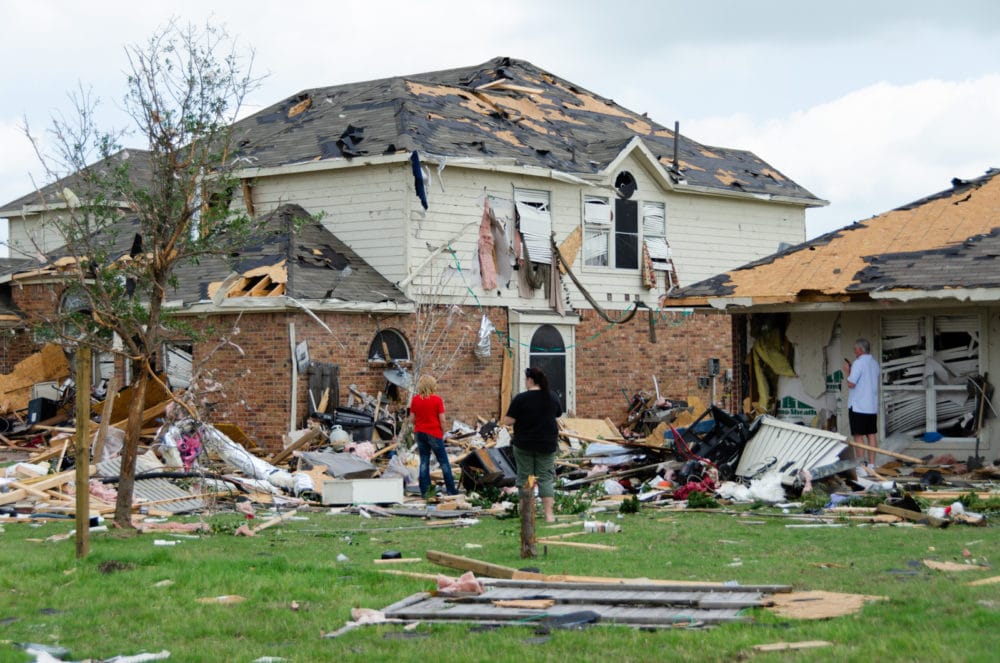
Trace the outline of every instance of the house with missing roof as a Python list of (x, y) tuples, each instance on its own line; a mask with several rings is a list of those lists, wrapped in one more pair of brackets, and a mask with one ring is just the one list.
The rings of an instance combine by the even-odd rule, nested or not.
[(831, 428), (848, 435), (847, 390), (841, 368), (845, 357), (853, 359), (853, 343), (859, 337), (867, 338), (882, 369), (879, 421), (881, 443), (912, 456), (951, 454), (957, 459), (996, 457), (1000, 444), (996, 406), (988, 398), (1000, 367), (1000, 170), (992, 169), (974, 180), (953, 180), (951, 188), (675, 291), (669, 299), (674, 305), (698, 307), (728, 313), (734, 324), (736, 355), (746, 359), (737, 394), (747, 411), (775, 410), (784, 419)]
[[(179, 343), (162, 354), (188, 365), (206, 363), (226, 388), (219, 408), (270, 447), (314, 405), (306, 387), (310, 367), (334, 367), (339, 377), (332, 401), (357, 393), (391, 392), (391, 371), (433, 372), (452, 416), (468, 422), (500, 415), (509, 396), (523, 389), (523, 369), (532, 364), (544, 367), (567, 411), (578, 416), (621, 419), (635, 391), (658, 389), (665, 398), (710, 397), (706, 376), (709, 359), (719, 359), (718, 399), (725, 402), (733, 384), (730, 320), (660, 302), (671, 291), (773, 253), (781, 245), (805, 240), (805, 210), (826, 203), (750, 152), (704, 145), (524, 61), (500, 58), (472, 67), (305, 90), (234, 124), (241, 186), (229, 202), (256, 215), (308, 215), (310, 232), (289, 231), (281, 247), (250, 247), (235, 271), (204, 264), (185, 266), (167, 303), (179, 313), (226, 336), (232, 345)], [(36, 244), (47, 213), (61, 205), (57, 183), (52, 200), (36, 203), (37, 195), (1, 207), (0, 214), (11, 220), (11, 243)], [(25, 305), (27, 280), (11, 272), (0, 280), (16, 305)]]

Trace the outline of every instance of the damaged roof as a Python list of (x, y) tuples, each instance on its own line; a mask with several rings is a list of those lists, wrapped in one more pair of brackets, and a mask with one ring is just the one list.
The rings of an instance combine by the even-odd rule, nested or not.
[[(472, 158), (507, 162), (583, 175), (597, 174), (609, 166), (634, 137), (639, 137), (672, 180), (716, 190), (779, 197), (810, 206), (827, 204), (749, 151), (702, 145), (682, 135), (675, 145), (674, 132), (648, 118), (522, 60), (500, 57), (476, 66), (304, 90), (237, 123), (234, 135), (242, 162), (249, 167), (265, 168), (325, 160), (346, 160), (366, 156), (419, 153), (423, 156)], [(679, 173), (672, 171), (675, 146)]]
[(827, 234), (730, 271), (671, 293), (671, 305), (707, 305), (713, 300), (736, 306), (833, 301), (854, 302), (886, 297), (907, 298), (919, 292), (924, 296), (956, 297), (959, 290), (1000, 287), (1000, 169), (990, 169), (981, 177), (970, 180), (953, 179), (951, 188)]
[[(178, 286), (175, 296), (180, 295), (186, 305), (217, 297), (219, 288), (226, 290), (222, 297), (267, 296), (287, 295), (296, 299), (378, 303), (390, 301), (409, 302), (403, 293), (299, 205), (285, 204), (264, 217), (264, 236), (251, 242), (242, 250), (229, 256), (226, 260), (219, 258), (181, 266), (176, 271)], [(302, 224), (293, 233), (288, 231), (297, 221)], [(231, 278), (234, 273), (240, 278)]]
[[(16, 216), (26, 208), (40, 209), (48, 207), (61, 207), (67, 205), (63, 192), (67, 188), (79, 197), (83, 197), (86, 185), (83, 176), (78, 172), (62, 178), (48, 185), (0, 206), (0, 217)], [(123, 149), (113, 155), (89, 165), (84, 171), (113, 168), (127, 161), (129, 165), (129, 175), (132, 182), (138, 184), (149, 182), (152, 177), (152, 166), (150, 160), (150, 152), (138, 149)]]
[[(168, 290), (165, 299), (173, 306), (184, 306), (236, 297), (273, 297), (288, 296), (296, 299), (372, 303), (392, 302), (403, 303), (411, 302), (396, 286), (387, 280), (299, 205), (286, 204), (262, 218), (261, 232), (241, 249), (225, 256), (211, 255), (177, 265), (174, 271), (175, 285)], [(109, 247), (109, 255), (118, 260), (141, 253), (140, 224), (134, 216), (118, 222), (98, 239)], [(76, 263), (63, 247), (49, 253), (50, 261), (46, 266), (34, 261), (23, 261), (23, 266), (13, 278), (57, 272)]]

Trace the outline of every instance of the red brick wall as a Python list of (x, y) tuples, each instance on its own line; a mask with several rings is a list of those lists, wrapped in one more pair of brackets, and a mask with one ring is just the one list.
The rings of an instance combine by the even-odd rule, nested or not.
[(666, 398), (686, 400), (697, 395), (707, 407), (711, 399), (711, 388), (698, 387), (698, 377), (707, 375), (708, 358), (720, 359), (720, 374), (716, 380), (716, 399), (727, 411), (732, 408), (725, 379), (726, 370), (733, 367), (733, 352), (730, 339), (731, 322), (728, 316), (716, 314), (663, 312), (658, 315), (655, 326), (655, 343), (650, 342), (648, 314), (642, 310), (629, 322), (623, 325), (610, 325), (592, 311), (584, 311), (582, 321), (576, 332), (577, 346), (577, 416), (588, 418), (610, 418), (617, 423), (624, 419), (632, 395), (641, 389), (655, 395), (654, 374), (658, 382), (661, 395)]
[[(299, 313), (261, 313), (219, 316), (196, 322), (204, 330), (210, 324), (215, 330), (195, 348), (194, 361), (196, 366), (203, 361), (222, 335), (227, 335), (243, 354), (232, 345), (217, 350), (205, 361), (205, 367), (222, 387), (221, 391), (207, 395), (214, 404), (208, 416), (212, 421), (236, 423), (263, 448), (280, 449), (282, 435), (289, 429), (291, 381), (291, 352), (289, 338), (289, 322), (294, 322), (296, 343), (307, 341), (311, 361), (340, 365), (340, 404), (347, 404), (350, 386), (373, 396), (386, 389), (385, 364), (368, 362), (368, 349), (378, 330), (393, 329), (402, 332), (415, 356), (419, 344), (414, 315), (376, 316), (363, 313), (329, 313), (317, 312), (317, 316), (330, 328), (329, 332), (309, 316)], [(468, 308), (457, 312), (451, 325), (423, 343), (428, 348), (423, 370), (435, 375), (450, 416), (474, 425), (477, 417), (494, 418), (499, 408), (499, 384), (502, 362), (502, 352), (494, 336), (491, 357), (480, 360), (472, 354), (480, 319), (479, 310)], [(299, 375), (297, 398), (297, 425), (301, 425), (307, 413), (308, 375)], [(506, 320), (506, 310), (496, 309), (489, 312), (492, 320)], [(405, 407), (406, 403), (395, 403), (392, 408)]]
[[(277, 450), (289, 426), (292, 354), (289, 341), (289, 323), (294, 321), (296, 342), (307, 341), (311, 360), (340, 365), (340, 404), (347, 404), (350, 385), (372, 396), (386, 388), (385, 364), (368, 362), (368, 349), (378, 330), (395, 329), (403, 334), (415, 359), (421, 360), (423, 372), (435, 374), (450, 417), (475, 425), (477, 417), (492, 418), (499, 415), (500, 385), (504, 350), (497, 334), (491, 340), (491, 357), (480, 359), (473, 354), (482, 312), (473, 306), (454, 309), (436, 309), (436, 316), (317, 312), (330, 331), (302, 312), (227, 314), (192, 320), (193, 325), (206, 333), (206, 341), (195, 345), (194, 364), (217, 381), (221, 389), (205, 394), (204, 418), (213, 423), (235, 423), (262, 447)], [(727, 315), (660, 313), (655, 326), (656, 343), (650, 343), (648, 313), (641, 311), (625, 325), (611, 325), (591, 311), (584, 311), (576, 336), (577, 417), (624, 419), (630, 396), (639, 390), (654, 393), (652, 375), (656, 376), (663, 397), (681, 399), (697, 396), (707, 405), (711, 388), (699, 388), (697, 378), (706, 374), (709, 357), (720, 358), (721, 374), (716, 383), (716, 398), (731, 412), (735, 405), (723, 376), (735, 363), (730, 339), (734, 323)], [(47, 286), (33, 286), (15, 290), (15, 303), (24, 310), (42, 311), (59, 300)], [(297, 427), (306, 417), (308, 375), (299, 375), (297, 396)], [(507, 309), (494, 307), (485, 311), (501, 334), (507, 330)], [(418, 322), (426, 332), (429, 318), (438, 320), (429, 338), (417, 331)], [(21, 333), (12, 340), (30, 339), (30, 333)], [(231, 344), (218, 346), (222, 337), (228, 337)]]
[[(5, 374), (12, 372), (17, 363), (40, 350), (42, 346), (34, 342), (34, 333), (26, 326), (0, 330), (0, 373)], [(47, 285), (29, 285), (25, 286), (13, 285), (10, 290), (12, 303), (28, 318), (49, 313), (55, 309), (58, 297), (54, 289)]]

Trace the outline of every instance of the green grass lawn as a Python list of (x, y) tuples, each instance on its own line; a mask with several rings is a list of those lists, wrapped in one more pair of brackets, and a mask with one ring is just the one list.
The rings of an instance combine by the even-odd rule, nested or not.
[[(227, 513), (207, 519), (214, 531), (194, 539), (161, 534), (93, 533), (89, 557), (77, 561), (73, 540), (44, 541), (73, 527), (67, 520), (36, 525), (0, 522), (0, 661), (32, 661), (15, 643), (35, 643), (66, 648), (65, 660), (84, 660), (167, 650), (171, 661), (527, 661), (731, 661), (749, 657), (772, 661), (995, 661), (1000, 640), (1000, 585), (967, 586), (967, 582), (999, 574), (996, 569), (944, 573), (925, 567), (922, 560), (992, 563), (1000, 550), (998, 528), (953, 525), (945, 529), (855, 524), (832, 528), (788, 528), (796, 521), (766, 515), (780, 512), (771, 508), (735, 515), (667, 511), (643, 506), (639, 513), (617, 518), (621, 533), (591, 534), (570, 540), (617, 545), (615, 552), (548, 546), (534, 559), (520, 560), (519, 521), (487, 517), (467, 528), (426, 528), (418, 518), (366, 518), (317, 510), (248, 538), (232, 536), (241, 517)], [(379, 572), (386, 567), (431, 574), (460, 575), (426, 561), (390, 567), (373, 563), (389, 550), (421, 559), (431, 549), (511, 567), (536, 567), (541, 573), (791, 585), (797, 590), (823, 590), (885, 596), (856, 614), (819, 621), (783, 619), (762, 608), (749, 611), (750, 621), (703, 629), (644, 630), (612, 626), (543, 633), (528, 625), (480, 630), (469, 624), (421, 624), (409, 631), (399, 624), (361, 627), (337, 638), (322, 638), (350, 620), (351, 607), (383, 608), (434, 585), (430, 581)], [(833, 646), (796, 652), (752, 653), (754, 644), (827, 639)], [(246, 601), (229, 604), (201, 603), (199, 599), (235, 594)], [(548, 530), (539, 523), (539, 537), (576, 529)], [(171, 546), (154, 545), (157, 539), (177, 542)]]

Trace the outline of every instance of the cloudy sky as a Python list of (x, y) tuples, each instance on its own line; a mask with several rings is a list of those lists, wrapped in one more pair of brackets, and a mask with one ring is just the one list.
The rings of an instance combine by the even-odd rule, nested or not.
[(267, 76), (249, 101), (250, 112), (306, 88), (478, 64), (498, 55), (524, 59), (670, 127), (679, 120), (682, 133), (706, 144), (751, 150), (831, 205), (807, 212), (807, 234), (811, 237), (944, 189), (953, 177), (971, 178), (1000, 163), (1000, 1), (964, 0), (959, 5), (926, 0), (842, 0), (827, 3), (787, 0), (689, 2), (674, 0), (508, 0), (504, 2), (351, 0), (278, 2), (183, 0), (160, 4), (95, 0), (88, 3), (0, 0), (0, 64), (0, 204), (13, 200), (46, 180), (23, 129), (25, 122), (42, 140), (54, 114), (72, 114), (68, 93), (83, 86), (103, 100), (101, 122), (109, 128), (128, 125), (118, 108), (125, 91), (126, 45), (142, 43), (171, 17), (200, 24), (210, 18), (255, 51), (254, 72)]

